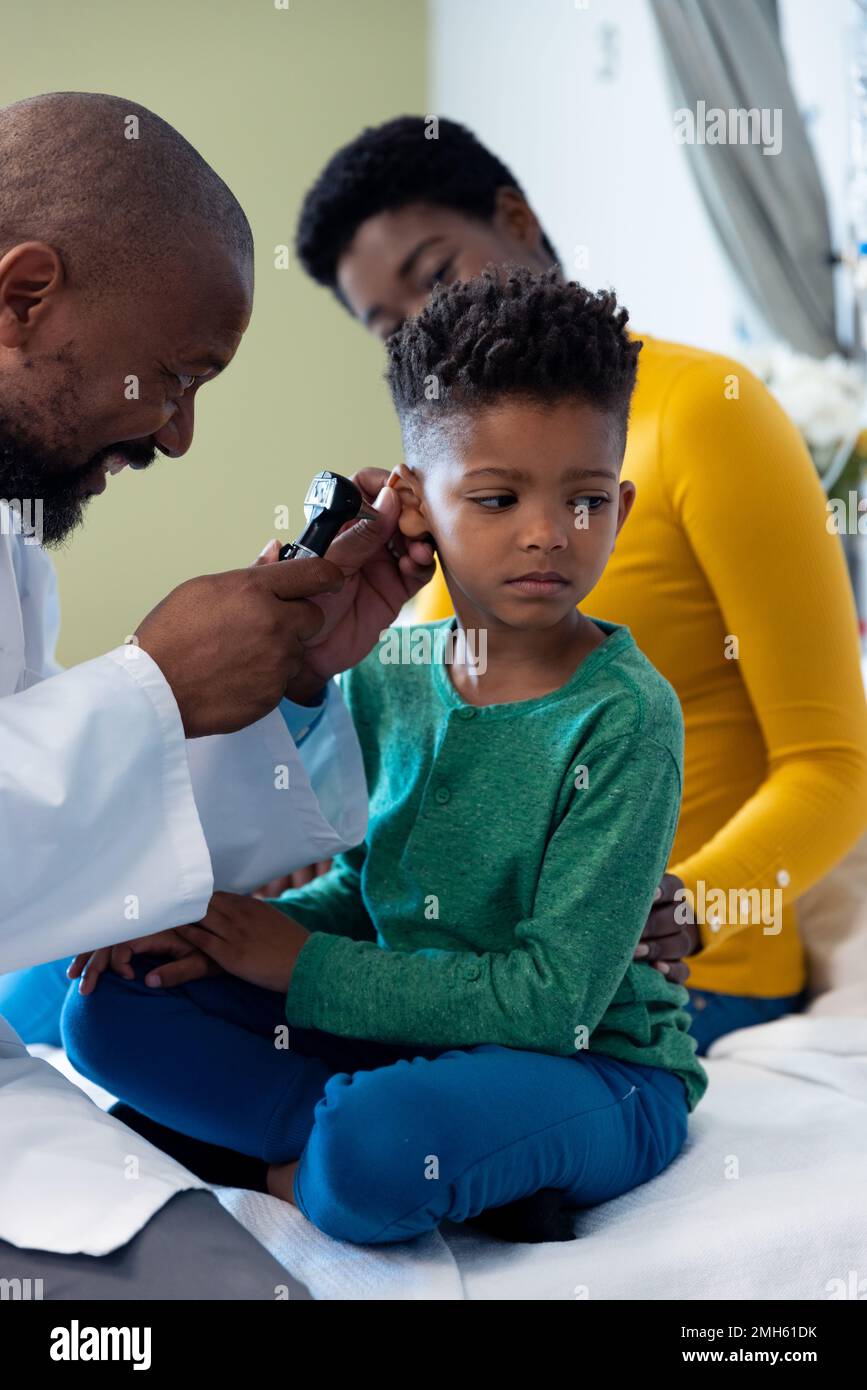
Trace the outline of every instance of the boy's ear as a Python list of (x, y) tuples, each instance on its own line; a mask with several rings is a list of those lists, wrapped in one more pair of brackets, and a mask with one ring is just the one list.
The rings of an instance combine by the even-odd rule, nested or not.
[(636, 495), (635, 485), (630, 481), (624, 480), (620, 482), (617, 525), (615, 533), (615, 539), (619, 534), (632, 509)]
[(387, 485), (398, 492), (402, 505), (399, 528), (403, 535), (412, 540), (432, 540), (425, 512), (422, 482), (418, 474), (403, 461), (391, 474)]

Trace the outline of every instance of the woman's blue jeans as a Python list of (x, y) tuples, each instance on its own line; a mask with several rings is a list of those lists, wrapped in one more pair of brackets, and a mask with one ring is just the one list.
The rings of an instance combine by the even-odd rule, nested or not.
[(721, 1037), (737, 1030), (770, 1022), (801, 1010), (806, 1000), (806, 990), (794, 995), (768, 998), (726, 995), (710, 991), (689, 989), (689, 1001), (685, 1008), (691, 1017), (690, 1034), (696, 1039), (698, 1055), (705, 1055), (711, 1044)]

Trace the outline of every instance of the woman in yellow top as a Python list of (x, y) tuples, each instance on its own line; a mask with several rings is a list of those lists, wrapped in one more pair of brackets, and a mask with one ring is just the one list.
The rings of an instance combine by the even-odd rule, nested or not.
[[(839, 539), (827, 529), (825, 498), (808, 453), (790, 420), (756, 377), (731, 359), (643, 336), (623, 477), (637, 485), (635, 508), (601, 580), (581, 607), (594, 617), (628, 625), (640, 647), (678, 692), (685, 720), (685, 795), (670, 870), (683, 880), (701, 937), (691, 976), (692, 1029), (701, 1052), (719, 1035), (799, 1008), (806, 974), (793, 902), (841, 859), (867, 826), (867, 717), (860, 668), (854, 604)], [(490, 263), (545, 269), (557, 264), (554, 251), (509, 170), (462, 126), (440, 119), (435, 135), (430, 120), (406, 116), (364, 133), (334, 156), (306, 197), (298, 229), (298, 254), (309, 275), (332, 290), (356, 318), (383, 340), (422, 306), (437, 281), (468, 280)], [(452, 610), (440, 574), (418, 599), (419, 620), (440, 619)]]

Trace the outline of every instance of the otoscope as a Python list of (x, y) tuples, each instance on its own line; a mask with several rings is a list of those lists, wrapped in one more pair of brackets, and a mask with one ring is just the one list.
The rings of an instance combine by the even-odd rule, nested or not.
[(285, 544), (279, 549), (278, 560), (323, 557), (344, 524), (360, 516), (375, 517), (377, 512), (364, 500), (362, 492), (350, 479), (325, 469), (318, 473), (311, 482), (304, 501), (304, 513), (308, 524), (295, 542)]

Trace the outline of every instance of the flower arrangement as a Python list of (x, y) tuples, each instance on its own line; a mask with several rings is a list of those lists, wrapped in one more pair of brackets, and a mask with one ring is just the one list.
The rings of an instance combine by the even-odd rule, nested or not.
[(747, 355), (747, 363), (765, 383), (787, 412), (803, 435), (828, 496), (843, 495), (851, 487), (857, 491), (862, 467), (867, 458), (867, 380), (861, 367), (833, 353), (824, 359), (816, 359), (793, 351), (780, 343), (765, 348), (754, 349)]
[[(822, 360), (794, 352), (782, 344), (750, 351), (746, 362), (764, 382), (786, 410), (804, 437), (828, 499), (829, 528), (840, 534), (856, 604), (861, 639), (867, 650), (867, 558), (864, 553), (867, 518), (867, 381), (861, 367), (833, 354)], [(839, 526), (839, 515), (844, 517), (844, 526)]]

